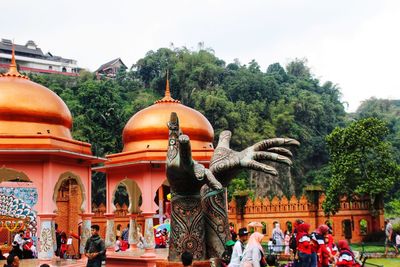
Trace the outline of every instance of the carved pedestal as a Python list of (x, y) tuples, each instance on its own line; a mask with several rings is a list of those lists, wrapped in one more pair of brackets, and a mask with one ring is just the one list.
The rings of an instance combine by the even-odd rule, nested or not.
[(180, 261), (180, 257), (183, 252), (187, 251), (192, 253), (195, 260), (204, 260), (206, 255), (204, 229), (204, 222), (200, 200), (200, 195), (190, 196), (184, 196), (174, 195), (171, 201), (172, 210), (171, 215), (171, 231), (168, 261)]
[(224, 251), (226, 242), (231, 239), (229, 228), (229, 223), (227, 214), (226, 193), (225, 189), (217, 190), (212, 190), (205, 186), (201, 190), (202, 200), (202, 207), (204, 215), (205, 224), (206, 242), (207, 258), (219, 258)]

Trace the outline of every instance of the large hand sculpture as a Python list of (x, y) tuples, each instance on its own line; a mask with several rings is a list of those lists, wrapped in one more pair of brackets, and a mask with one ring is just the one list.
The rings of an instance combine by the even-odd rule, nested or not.
[(290, 146), (294, 145), (297, 146), (300, 144), (297, 140), (286, 138), (276, 138), (263, 140), (239, 152), (230, 149), (231, 131), (224, 131), (220, 133), (218, 145), (214, 152), (210, 165), (210, 169), (214, 175), (221, 182), (223, 186), (227, 187), (231, 180), (237, 173), (241, 169), (245, 168), (264, 172), (276, 176), (278, 173), (275, 168), (260, 162), (260, 160), (268, 160), (286, 164), (288, 165), (292, 165), (291, 157), (293, 156), (289, 150), (280, 146)]
[(172, 113), (168, 124), (169, 132), (169, 139), (167, 157), (167, 176), (172, 194), (171, 204), (172, 208), (171, 215), (171, 237), (168, 257), (170, 261), (179, 261), (181, 253), (185, 251), (190, 251), (196, 260), (214, 257), (220, 257), (224, 249), (225, 242), (230, 239), (227, 213), (226, 192), (225, 188), (240, 169), (245, 168), (277, 175), (277, 171), (272, 167), (259, 161), (267, 160), (274, 161), (291, 165), (292, 152), (281, 146), (300, 145), (295, 139), (275, 138), (262, 141), (239, 152), (230, 149), (231, 132), (225, 131), (220, 134), (219, 142), (210, 163), (210, 170), (192, 160), (191, 149), (189, 137), (181, 133), (176, 113)]
[[(283, 163), (289, 165), (293, 164), (289, 158), (293, 156), (289, 150), (281, 146), (299, 145), (299, 142), (293, 139), (279, 138), (268, 139), (257, 143), (239, 152), (230, 149), (231, 131), (223, 131), (219, 137), (219, 142), (210, 163), (210, 169), (214, 175), (223, 186), (227, 187), (232, 179), (241, 169), (245, 168), (260, 171), (274, 175), (277, 175), (277, 171), (272, 167), (261, 162), (263, 160), (268, 160)], [(227, 213), (226, 192), (219, 190), (214, 190), (206, 185), (201, 189), (202, 201), (202, 205), (205, 221), (207, 257), (211, 258), (216, 257), (220, 257), (224, 249), (224, 245), (230, 238), (228, 219)]]

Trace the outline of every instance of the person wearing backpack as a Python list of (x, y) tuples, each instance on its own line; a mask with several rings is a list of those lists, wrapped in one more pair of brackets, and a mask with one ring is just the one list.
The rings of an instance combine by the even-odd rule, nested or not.
[(311, 265), (311, 240), (308, 233), (310, 228), (310, 224), (304, 223), (297, 226), (296, 244), (299, 262), (295, 265), (301, 267), (315, 267)]
[(330, 255), (328, 251), (327, 250), (325, 242), (325, 235), (326, 237), (329, 231), (329, 227), (325, 224), (321, 224), (315, 231), (311, 233), (312, 249), (311, 262), (311, 266), (314, 267), (319, 266), (317, 267), (322, 267), (322, 262), (326, 262), (326, 258), (323, 257), (330, 257)]
[(300, 219), (297, 219), (294, 224), (294, 229), (289, 241), (289, 246), (290, 250), (292, 250), (294, 260), (293, 263), (293, 267), (296, 267), (300, 266), (298, 257), (297, 248), (297, 241), (296, 237), (298, 232), (298, 226), (304, 223), (304, 221)]
[(354, 255), (349, 246), (348, 242), (345, 240), (341, 240), (338, 242), (339, 254), (338, 259), (335, 265), (337, 267), (361, 267), (361, 264), (357, 262)]

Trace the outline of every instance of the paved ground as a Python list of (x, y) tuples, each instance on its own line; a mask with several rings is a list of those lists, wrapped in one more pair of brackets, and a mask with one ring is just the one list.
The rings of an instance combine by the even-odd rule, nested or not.
[[(135, 249), (137, 250), (130, 251), (116, 252), (112, 252), (108, 251), (106, 256), (110, 257), (124, 259), (124, 258), (128, 259), (139, 258), (144, 254), (144, 249)], [(71, 266), (77, 267), (82, 266), (86, 266), (86, 260), (66, 260), (54, 259), (50, 262), (45, 262), (52, 266)], [(38, 267), (41, 263), (36, 259), (29, 259), (25, 260), (20, 260), (20, 267)], [(168, 255), (168, 249), (155, 249), (156, 259), (166, 259)], [(0, 261), (0, 266), (3, 266), (5, 263), (5, 261)]]

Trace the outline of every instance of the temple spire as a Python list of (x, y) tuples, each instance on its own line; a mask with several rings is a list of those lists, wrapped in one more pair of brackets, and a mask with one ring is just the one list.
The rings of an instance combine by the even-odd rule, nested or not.
[(166, 76), (166, 83), (165, 94), (163, 98), (159, 100), (155, 101), (155, 103), (180, 103), (180, 101), (178, 100), (173, 99), (171, 96), (169, 81), (169, 72), (167, 69)]
[(169, 81), (169, 72), (167, 69), (166, 76), (166, 85), (165, 94), (165, 98), (171, 98), (170, 90)]
[(19, 73), (17, 67), (15, 56), (15, 46), (13, 42), (12, 48), (11, 63), (10, 63), (8, 72), (4, 74), (0, 75), (0, 77), (5, 76), (19, 77), (27, 79), (29, 79), (28, 77)]

